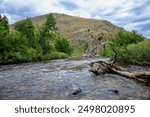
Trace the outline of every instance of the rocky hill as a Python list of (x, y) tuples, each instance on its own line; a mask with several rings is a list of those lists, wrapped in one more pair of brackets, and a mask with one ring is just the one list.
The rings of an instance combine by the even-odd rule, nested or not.
[[(74, 44), (83, 44), (86, 46), (85, 53), (86, 56), (92, 56), (97, 54), (105, 47), (105, 43), (106, 43), (108, 39), (118, 32), (118, 30), (123, 29), (119, 27), (118, 27), (110, 22), (104, 20), (88, 19), (79, 17), (71, 16), (63, 14), (58, 14), (54, 13), (54, 16), (56, 20), (57, 25), (59, 32), (70, 40)], [(46, 19), (46, 15), (41, 15), (43, 16), (39, 16), (32, 18), (34, 24), (38, 24), (38, 25), (42, 24), (45, 20)]]

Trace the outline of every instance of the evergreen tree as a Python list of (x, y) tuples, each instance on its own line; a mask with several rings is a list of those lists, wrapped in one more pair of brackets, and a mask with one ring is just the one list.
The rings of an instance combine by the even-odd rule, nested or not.
[(0, 28), (2, 28), (3, 24), (3, 19), (1, 15), (0, 16)]
[(40, 43), (42, 47), (43, 51), (43, 55), (50, 53), (51, 47), (52, 49), (51, 45), (51, 41), (55, 38), (55, 34), (57, 29), (56, 26), (56, 22), (54, 17), (53, 14), (48, 14), (46, 18), (46, 22), (42, 25), (42, 27), (40, 31)]
[[(0, 54), (4, 54), (3, 53), (6, 49), (6, 43), (7, 45), (6, 39), (7, 33), (3, 28), (0, 28)], [(1, 24), (0, 26), (1, 27)]]
[(6, 31), (9, 31), (9, 24), (8, 20), (6, 16), (3, 16), (3, 26)]
[(45, 26), (45, 30), (46, 32), (49, 31), (56, 31), (57, 30), (55, 18), (54, 18), (53, 14), (48, 14), (46, 18)]
[(6, 38), (9, 32), (8, 33), (9, 30), (8, 21), (6, 16), (2, 17), (0, 14), (0, 59), (4, 58), (4, 56), (3, 56), (5, 51), (7, 50), (9, 45)]
[(4, 30), (8, 32), (9, 30), (9, 25), (8, 20), (6, 16), (3, 16), (3, 18), (0, 14), (0, 28), (2, 29), (3, 27)]

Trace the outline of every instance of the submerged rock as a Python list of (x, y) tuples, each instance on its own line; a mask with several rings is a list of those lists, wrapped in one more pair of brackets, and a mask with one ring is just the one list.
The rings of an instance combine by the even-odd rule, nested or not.
[(82, 92), (83, 91), (79, 88), (75, 90), (75, 91), (71, 94), (75, 96)]

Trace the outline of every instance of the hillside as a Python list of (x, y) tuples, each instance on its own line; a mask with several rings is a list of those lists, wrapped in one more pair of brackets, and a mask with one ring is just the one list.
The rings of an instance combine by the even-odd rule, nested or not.
[[(104, 47), (107, 40), (117, 32), (117, 31), (122, 28), (116, 26), (109, 22), (105, 20), (88, 19), (79, 17), (71, 16), (63, 14), (58, 14), (54, 13), (54, 16), (56, 20), (57, 25), (59, 32), (70, 40), (74, 44), (76, 44), (81, 45), (79, 44), (84, 44), (85, 48), (85, 55), (88, 56), (92, 56), (98, 54), (103, 47)], [(39, 25), (42, 24), (45, 20), (46, 15), (41, 15), (43, 16), (39, 16), (32, 18), (32, 19), (34, 23)]]

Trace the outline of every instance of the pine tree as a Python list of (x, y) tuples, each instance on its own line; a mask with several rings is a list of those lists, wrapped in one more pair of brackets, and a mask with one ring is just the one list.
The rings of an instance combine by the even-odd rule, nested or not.
[(6, 16), (3, 16), (3, 18), (0, 14), (0, 28), (6, 30), (4, 31), (9, 31), (9, 25), (8, 20)]
[(57, 30), (55, 18), (54, 18), (53, 14), (48, 14), (46, 18), (45, 27), (45, 31), (56, 31)]
[(3, 16), (3, 26), (6, 31), (9, 31), (9, 24), (8, 20), (6, 16)]
[(0, 28), (2, 26), (3, 20), (1, 14), (0, 17)]
[(42, 27), (40, 31), (40, 43), (42, 47), (43, 51), (43, 55), (44, 55), (50, 52), (51, 46), (52, 45), (50, 45), (52, 40), (54, 39), (57, 28), (56, 26), (56, 22), (54, 17), (53, 14), (48, 14), (46, 18), (46, 22), (42, 25)]
[(7, 42), (7, 39), (6, 38), (9, 33), (8, 30), (9, 32), (9, 27), (7, 18), (6, 16), (2, 17), (0, 14), (0, 56), (2, 56), (3, 52), (6, 51), (7, 47), (8, 46), (9, 46)]

